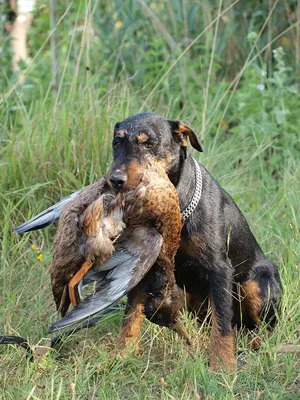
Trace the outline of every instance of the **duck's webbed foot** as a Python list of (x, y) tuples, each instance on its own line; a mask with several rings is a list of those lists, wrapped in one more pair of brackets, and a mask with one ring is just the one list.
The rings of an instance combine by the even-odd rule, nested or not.
[(77, 286), (86, 273), (91, 269), (93, 265), (93, 261), (85, 261), (81, 268), (80, 269), (72, 278), (69, 282), (68, 287), (69, 296), (72, 306), (74, 307), (78, 305), (80, 301), (79, 296), (78, 289), (77, 291)]

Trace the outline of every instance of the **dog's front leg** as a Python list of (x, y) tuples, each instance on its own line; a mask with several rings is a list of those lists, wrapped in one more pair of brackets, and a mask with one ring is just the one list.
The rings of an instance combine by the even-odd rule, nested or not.
[(145, 301), (146, 297), (144, 284), (142, 280), (141, 283), (134, 288), (128, 295), (128, 302), (126, 306), (124, 319), (120, 330), (119, 339), (119, 345), (121, 352), (125, 351), (128, 347), (133, 346), (137, 351), (138, 347), (138, 341), (144, 317), (144, 313)]
[(223, 262), (218, 264), (216, 270), (210, 273), (209, 279), (210, 289), (210, 297), (212, 309), (211, 345), (210, 366), (212, 370), (217, 370), (221, 367), (230, 371), (235, 370), (234, 335), (231, 327), (232, 315), (232, 268), (230, 263)]

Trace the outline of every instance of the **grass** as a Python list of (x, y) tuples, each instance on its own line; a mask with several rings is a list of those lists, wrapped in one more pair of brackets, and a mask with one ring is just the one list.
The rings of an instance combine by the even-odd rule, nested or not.
[[(199, 56), (185, 51), (182, 42), (173, 55), (164, 39), (160, 38), (159, 25), (154, 25), (156, 32), (151, 31), (151, 51), (144, 54), (142, 45), (137, 48), (142, 61), (135, 76), (127, 51), (132, 32), (128, 30), (117, 51), (105, 56), (99, 64), (93, 63), (95, 51), (91, 38), (82, 34), (83, 52), (77, 45), (75, 34), (63, 37), (59, 43), (63, 56), (60, 90), (56, 94), (51, 92), (50, 81), (43, 66), (48, 66), (47, 52), (43, 49), (26, 73), (25, 86), (15, 86), (9, 81), (3, 94), (0, 110), (1, 131), (0, 144), (1, 205), (0, 250), (1, 309), (0, 318), (1, 334), (16, 334), (27, 338), (32, 345), (47, 345), (49, 340), (45, 333), (56, 315), (51, 293), (48, 271), (55, 227), (21, 236), (14, 235), (12, 228), (64, 196), (93, 181), (107, 169), (111, 159), (110, 142), (114, 123), (139, 111), (151, 110), (172, 119), (180, 119), (190, 124), (198, 133), (206, 151), (201, 155), (193, 153), (233, 197), (249, 221), (251, 228), (266, 254), (278, 264), (284, 289), (279, 323), (270, 334), (262, 327), (258, 334), (264, 336), (261, 351), (253, 352), (248, 349), (245, 333), (237, 332), (236, 343), (239, 368), (235, 375), (210, 372), (208, 368), (209, 342), (209, 327), (204, 324), (199, 327), (189, 314), (182, 316), (196, 345), (190, 350), (172, 333), (145, 321), (138, 355), (130, 353), (125, 360), (113, 354), (122, 316), (121, 311), (97, 326), (68, 338), (59, 349), (32, 363), (25, 360), (24, 351), (11, 346), (1, 346), (0, 398), (9, 399), (272, 399), (298, 399), (300, 389), (300, 354), (277, 352), (278, 347), (289, 343), (299, 344), (300, 322), (299, 277), (299, 118), (300, 95), (297, 87), (290, 78), (289, 59), (282, 54), (272, 63), (273, 75), (264, 76), (265, 64), (259, 53), (266, 44), (253, 43), (237, 75), (240, 83), (216, 73), (220, 61), (215, 53), (222, 34), (214, 23), (205, 33), (204, 52)], [(85, 11), (84, 7), (63, 23), (69, 28), (75, 25)], [(220, 15), (217, 9), (207, 17), (207, 25)], [(177, 42), (176, 30), (180, 27), (172, 20), (174, 30), (172, 40)], [(85, 65), (89, 60), (93, 73), (86, 72)], [(79, 57), (75, 63), (72, 57), (75, 53)], [(258, 90), (259, 83), (266, 88), (262, 91)], [(190, 26), (187, 20), (182, 28)]]

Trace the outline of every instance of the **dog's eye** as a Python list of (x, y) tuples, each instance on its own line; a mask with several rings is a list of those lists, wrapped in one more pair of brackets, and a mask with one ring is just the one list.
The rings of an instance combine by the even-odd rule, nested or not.
[(154, 147), (154, 143), (146, 142), (144, 144), (144, 148), (145, 146), (148, 150), (149, 149)]

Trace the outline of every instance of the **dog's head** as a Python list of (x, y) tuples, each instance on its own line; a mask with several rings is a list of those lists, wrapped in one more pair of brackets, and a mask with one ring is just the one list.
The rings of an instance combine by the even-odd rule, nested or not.
[(114, 187), (120, 189), (135, 186), (146, 165), (150, 163), (160, 163), (168, 174), (171, 180), (174, 171), (178, 169), (179, 164), (186, 158), (187, 144), (189, 139), (192, 146), (199, 151), (203, 151), (201, 146), (194, 131), (186, 125), (178, 121), (171, 121), (153, 113), (141, 113), (128, 118), (116, 124), (114, 129), (113, 148), (113, 163), (109, 174), (109, 178)]

